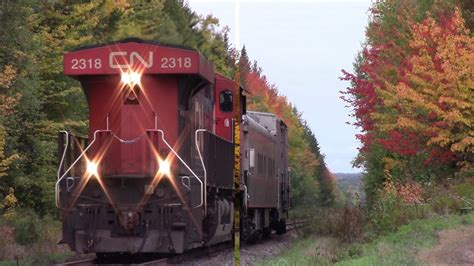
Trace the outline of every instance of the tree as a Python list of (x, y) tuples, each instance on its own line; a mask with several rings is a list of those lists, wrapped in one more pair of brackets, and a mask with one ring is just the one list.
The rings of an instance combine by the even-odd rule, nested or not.
[(470, 33), (464, 26), (461, 14), (468, 18), (470, 12), (457, 10), (456, 5), (467, 6), (461, 1), (426, 1), (389, 0), (375, 2), (370, 10), (371, 15), (364, 45), (354, 64), (354, 73), (343, 72), (342, 79), (350, 81), (350, 86), (342, 93), (342, 97), (353, 110), (353, 115), (356, 119), (355, 125), (361, 128), (362, 133), (356, 136), (363, 144), (355, 163), (366, 168), (364, 179), (366, 194), (369, 199), (373, 198), (388, 178), (393, 178), (395, 182), (407, 182), (411, 180), (422, 182), (428, 182), (454, 176), (463, 171), (471, 172), (472, 150), (472, 60), (472, 40)]
[[(474, 100), (472, 96), (474, 92), (474, 76), (473, 69), (474, 39), (465, 27), (460, 10), (456, 9), (451, 15), (438, 22), (429, 16), (423, 21), (412, 26), (412, 40), (410, 40), (411, 55), (405, 64), (399, 69), (401, 80), (396, 84), (388, 84), (385, 90), (379, 92), (385, 106), (396, 111), (384, 113), (375, 116), (381, 132), (387, 132), (387, 137), (383, 142), (388, 149), (409, 155), (421, 152), (428, 154), (424, 163), (432, 168), (441, 166), (455, 162), (466, 169), (470, 168), (474, 152)], [(400, 149), (400, 143), (405, 143), (406, 148)], [(405, 140), (401, 141), (399, 136), (406, 136)]]
[[(36, 89), (37, 77), (33, 67), (34, 58), (32, 54), (37, 48), (37, 42), (31, 38), (33, 21), (30, 19), (33, 13), (32, 9), (28, 6), (26, 1), (8, 1), (0, 3), (0, 25), (0, 67), (0, 128), (1, 169), (2, 175), (9, 175), (0, 179), (0, 195), (6, 196), (12, 188), (18, 188), (29, 171), (26, 166), (30, 166), (35, 154), (41, 152), (41, 148), (33, 140), (35, 122), (38, 117), (40, 101), (37, 97)], [(28, 197), (28, 193), (14, 189), (20, 197)], [(31, 186), (42, 186), (37, 183)]]
[(247, 78), (249, 75), (251, 70), (250, 61), (249, 57), (246, 50), (245, 45), (244, 45), (241, 51), (241, 55), (239, 61), (239, 70), (241, 74), (240, 76), (241, 80), (240, 79), (241, 85), (245, 88), (249, 87), (248, 86)]
[[(18, 154), (5, 155), (5, 150), (7, 133), (3, 124), (4, 122), (2, 118), (10, 114), (17, 100), (17, 97), (8, 96), (6, 92), (10, 87), (13, 83), (16, 75), (16, 71), (10, 66), (8, 65), (4, 67), (3, 71), (0, 75), (0, 178), (1, 178), (7, 175), (7, 172), (11, 164), (18, 158)], [(0, 194), (6, 193), (5, 188), (3, 185), (0, 188)], [(0, 184), (4, 183), (0, 181)]]

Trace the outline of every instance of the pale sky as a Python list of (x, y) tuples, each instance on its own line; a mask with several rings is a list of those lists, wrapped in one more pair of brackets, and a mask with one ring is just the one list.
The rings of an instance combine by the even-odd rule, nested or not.
[(222, 27), (227, 25), (230, 29), (229, 37), (232, 45), (240, 48), (245, 45), (250, 58), (257, 61), (269, 81), (277, 86), (281, 94), (286, 96), (303, 114), (303, 118), (307, 120), (319, 143), (322, 151), (326, 156), (326, 162), (332, 172), (360, 172), (360, 169), (353, 169), (351, 162), (357, 154), (359, 143), (354, 137), (358, 130), (345, 122), (352, 120), (348, 116), (350, 112), (340, 98), (339, 91), (344, 89), (350, 84), (339, 80), (341, 69), (352, 71), (352, 63), (364, 40), (364, 33), (368, 18), (368, 10), (371, 4), (370, 0), (297, 1), (243, 0), (187, 0), (191, 9), (202, 15), (211, 14), (219, 19)]

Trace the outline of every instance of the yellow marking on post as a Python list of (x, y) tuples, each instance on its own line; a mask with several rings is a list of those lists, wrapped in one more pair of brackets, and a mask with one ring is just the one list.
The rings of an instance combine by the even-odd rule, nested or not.
[(237, 68), (235, 78), (235, 84), (233, 108), (234, 112), (234, 265), (240, 265), (240, 210), (241, 204), (240, 181), (241, 170), (240, 159), (240, 125), (241, 115), (240, 100), (241, 96), (240, 83), (240, 71), (237, 64)]

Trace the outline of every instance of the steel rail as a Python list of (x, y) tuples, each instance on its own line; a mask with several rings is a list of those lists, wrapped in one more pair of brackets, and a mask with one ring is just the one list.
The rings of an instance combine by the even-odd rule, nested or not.
[(77, 266), (95, 265), (95, 263), (94, 263), (96, 259), (94, 258), (90, 258), (86, 259), (80, 259), (72, 261), (59, 263), (53, 265), (58, 266), (72, 266), (79, 265)]

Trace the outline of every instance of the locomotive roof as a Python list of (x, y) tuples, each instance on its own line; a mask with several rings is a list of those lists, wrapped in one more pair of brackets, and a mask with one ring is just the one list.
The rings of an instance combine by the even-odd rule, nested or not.
[(80, 47), (64, 54), (64, 72), (66, 75), (78, 77), (86, 75), (110, 75), (122, 73), (124, 69), (128, 71), (136, 71), (140, 69), (141, 74), (176, 74), (197, 75), (210, 83), (214, 83), (215, 69), (214, 64), (205, 57), (197, 50), (187, 46), (171, 44), (155, 41), (149, 41), (136, 38), (127, 38), (122, 40), (111, 42)]
[(189, 50), (199, 52), (199, 51), (195, 49), (188, 46), (182, 45), (174, 44), (158, 41), (149, 40), (145, 40), (135, 37), (130, 37), (121, 40), (103, 43), (90, 45), (87, 45), (76, 48), (71, 51), (72, 52), (89, 49), (94, 48), (111, 45), (131, 42), (148, 44), (161, 46), (175, 48)]

